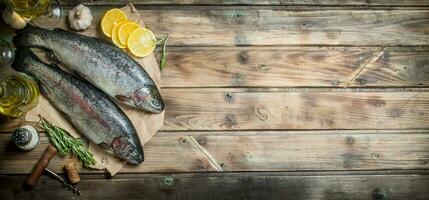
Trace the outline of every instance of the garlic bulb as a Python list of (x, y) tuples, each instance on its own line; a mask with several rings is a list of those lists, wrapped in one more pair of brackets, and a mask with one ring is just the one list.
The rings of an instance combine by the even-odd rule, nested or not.
[(2, 14), (3, 21), (7, 24), (9, 24), (12, 28), (17, 29), (24, 29), (27, 23), (27, 19), (21, 16), (15, 12), (8, 9), (5, 9)]
[(93, 17), (89, 8), (81, 4), (78, 5), (71, 10), (69, 11), (69, 15), (68, 17), (71, 28), (72, 28), (75, 30), (84, 30), (90, 27), (91, 23), (92, 23)]

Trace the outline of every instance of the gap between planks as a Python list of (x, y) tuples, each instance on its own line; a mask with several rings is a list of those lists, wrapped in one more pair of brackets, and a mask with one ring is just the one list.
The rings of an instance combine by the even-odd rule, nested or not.
[(325, 93), (329, 92), (338, 93), (357, 92), (355, 93), (364, 92), (429, 92), (429, 87), (412, 87), (408, 88), (398, 87), (390, 87), (386, 88), (382, 87), (351, 88), (346, 88), (340, 87), (336, 88), (330, 87), (241, 87), (236, 87), (185, 87), (181, 88), (167, 87), (162, 87), (161, 90), (167, 90), (170, 92), (191, 92), (220, 93), (218, 92), (229, 93)]
[[(139, 173), (125, 172), (121, 172), (112, 177), (107, 174), (93, 173), (79, 172), (85, 180), (100, 179), (139, 179), (147, 177), (181, 177), (185, 178), (190, 177), (190, 178), (213, 177), (226, 177), (249, 176), (259, 175), (262, 176), (311, 176), (315, 177), (332, 176), (392, 176), (415, 175), (429, 175), (429, 169), (398, 169), (386, 170), (359, 170), (337, 171), (312, 170), (306, 171), (284, 171), (266, 172), (262, 171), (258, 172), (241, 171), (215, 172), (149, 172)], [(0, 178), (5, 177), (20, 177), (26, 175), (20, 174), (0, 174)], [(64, 172), (58, 172), (58, 174), (64, 174)]]
[[(385, 10), (389, 11), (394, 10), (429, 10), (429, 6), (383, 6), (379, 5), (375, 6), (355, 6), (351, 5), (347, 6), (325, 5), (326, 6), (316, 5), (179, 5), (168, 5), (156, 4), (148, 5), (134, 4), (138, 10), (223, 10), (227, 9), (236, 10), (271, 10), (294, 11), (317, 11), (340, 10)], [(119, 6), (123, 6), (127, 3), (115, 4), (83, 4), (92, 8), (99, 9), (109, 9), (113, 7)], [(63, 9), (67, 11), (77, 4), (69, 5), (64, 5)]]
[[(243, 6), (251, 6), (249, 5), (261, 6), (265, 5), (270, 6), (277, 6), (281, 5), (286, 6), (342, 6), (340, 7), (349, 6), (357, 6), (366, 7), (381, 6), (398, 7), (405, 6), (403, 7), (416, 6), (429, 6), (428, 2), (423, 1), (419, 0), (398, 0), (394, 1), (390, 0), (374, 0), (370, 1), (366, 0), (349, 0), (345, 1), (343, 0), (302, 0), (254, 0), (250, 1), (246, 0), (220, 0), (216, 1), (198, 0), (135, 0), (131, 2), (137, 5), (142, 5), (146, 6), (151, 5), (169, 5), (173, 6), (200, 5), (214, 6), (218, 5), (227, 6), (232, 6), (236, 5)], [(74, 5), (77, 3), (83, 3), (87, 5), (121, 5), (130, 2), (129, 0), (82, 0), (78, 1), (74, 0), (59, 0), (64, 5)]]

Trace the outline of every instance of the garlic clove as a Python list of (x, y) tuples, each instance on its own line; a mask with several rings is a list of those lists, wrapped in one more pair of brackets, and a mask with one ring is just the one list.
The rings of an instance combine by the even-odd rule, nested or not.
[(27, 23), (26, 19), (25, 19), (15, 12), (8, 9), (5, 9), (2, 14), (3, 21), (7, 24), (9, 24), (12, 28), (17, 29), (21, 29), (25, 28), (25, 27)]

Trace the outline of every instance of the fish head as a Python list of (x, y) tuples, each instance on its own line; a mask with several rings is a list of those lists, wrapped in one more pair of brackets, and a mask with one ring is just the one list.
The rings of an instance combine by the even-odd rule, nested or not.
[(111, 144), (112, 150), (113, 148), (113, 153), (120, 158), (121, 158), (132, 164), (140, 164), (144, 159), (144, 155), (143, 150), (139, 142), (138, 141), (138, 145), (131, 136), (120, 136), (115, 138), (114, 138)]
[(134, 103), (134, 105), (138, 108), (140, 108), (153, 113), (159, 113), (163, 111), (165, 106), (161, 96), (156, 86), (151, 85), (147, 85), (135, 91), (133, 96), (132, 99)]

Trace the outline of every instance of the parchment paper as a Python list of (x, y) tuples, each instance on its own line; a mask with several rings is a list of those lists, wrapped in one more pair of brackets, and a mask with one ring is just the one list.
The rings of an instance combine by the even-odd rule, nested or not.
[[(142, 112), (120, 104), (116, 102), (125, 113), (133, 124), (138, 133), (142, 146), (163, 126), (165, 111), (159, 114), (153, 114)], [(76, 138), (81, 137), (78, 131), (67, 121), (65, 116), (64, 116), (53, 107), (45, 97), (40, 96), (38, 105), (27, 113), (25, 120), (28, 121), (39, 121), (38, 115), (40, 114), (54, 124), (67, 130)], [(97, 145), (90, 142), (89, 149), (95, 156), (97, 163), (90, 168), (101, 169), (107, 169), (113, 177), (126, 164), (126, 162), (115, 157), (111, 154), (100, 149)], [(149, 74), (159, 86), (161, 76), (158, 64), (153, 53), (145, 58), (139, 58), (133, 57)], [(132, 4), (129, 4), (122, 8), (127, 14), (129, 20), (138, 23), (143, 26), (145, 26), (137, 10)], [(87, 30), (83, 32), (78, 32), (81, 34), (100, 37), (99, 28), (99, 21), (94, 21), (92, 26)], [(42, 60), (47, 61), (46, 56), (41, 50), (37, 51), (34, 51)], [(144, 166), (144, 162), (140, 164)]]

